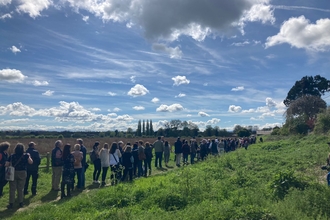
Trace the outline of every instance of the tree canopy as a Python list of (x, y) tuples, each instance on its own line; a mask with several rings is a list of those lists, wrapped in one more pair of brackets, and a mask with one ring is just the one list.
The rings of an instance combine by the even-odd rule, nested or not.
[(329, 91), (330, 87), (330, 81), (325, 78), (320, 76), (321, 75), (319, 75), (313, 76), (305, 76), (300, 80), (295, 82), (295, 84), (290, 90), (287, 95), (286, 99), (283, 102), (288, 108), (290, 104), (294, 101), (303, 96), (314, 96), (321, 97), (325, 92)]

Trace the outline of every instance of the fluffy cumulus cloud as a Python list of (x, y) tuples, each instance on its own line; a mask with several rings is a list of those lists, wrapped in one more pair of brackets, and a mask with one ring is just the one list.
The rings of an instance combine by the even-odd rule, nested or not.
[(174, 104), (167, 106), (169, 105), (165, 105), (163, 104), (157, 108), (156, 111), (159, 112), (171, 112), (182, 111), (184, 109), (182, 105), (180, 104)]
[(29, 14), (30, 17), (35, 18), (41, 15), (40, 13), (44, 10), (49, 8), (53, 3), (51, 0), (20, 0), (16, 2), (18, 2), (18, 4), (16, 7), (18, 12), (22, 13), (26, 13)]
[(151, 102), (156, 103), (158, 103), (160, 100), (156, 97), (154, 97), (151, 101)]
[(275, 20), (276, 20), (274, 16), (274, 8), (272, 8), (269, 4), (268, 5), (269, 1), (262, 1), (260, 2), (262, 3), (253, 5), (251, 9), (248, 11), (246, 11), (246, 12), (242, 19), (243, 21), (247, 21), (254, 22), (259, 21), (263, 23), (267, 23), (268, 22), (272, 24), (274, 24)]
[(2, 5), (6, 5), (11, 3), (12, 0), (0, 0), (0, 7)]
[(172, 47), (168, 47), (164, 44), (155, 43), (152, 45), (152, 49), (156, 51), (159, 51), (164, 52), (168, 54), (169, 54), (170, 58), (177, 59), (178, 59), (182, 58), (183, 54), (179, 47), (178, 46), (174, 48)]
[(12, 15), (8, 13), (4, 14), (1, 16), (0, 17), (1, 20), (4, 20), (8, 18), (8, 19), (13, 17), (12, 16)]
[(274, 107), (278, 104), (271, 98), (267, 97), (266, 100), (266, 106), (270, 107)]
[(22, 83), (26, 77), (27, 76), (24, 76), (20, 70), (12, 69), (3, 69), (1, 70), (0, 71), (0, 81), (6, 81), (12, 83)]
[(228, 111), (229, 112), (236, 113), (241, 111), (242, 109), (240, 106), (230, 105)]
[(231, 91), (236, 91), (234, 92), (239, 91), (243, 91), (244, 89), (244, 87), (242, 86), (237, 86), (239, 87), (232, 88)]
[(145, 109), (145, 107), (141, 106), (134, 106), (133, 109), (137, 111), (140, 111)]
[(189, 84), (190, 82), (191, 81), (187, 79), (186, 76), (182, 76), (178, 75), (178, 76), (172, 78), (173, 82), (174, 80), (174, 85), (177, 86), (181, 85), (182, 84)]
[(116, 106), (113, 110), (113, 112), (117, 112), (121, 111), (121, 109), (117, 107)]
[(14, 54), (21, 52), (21, 50), (15, 46), (11, 46), (13, 47), (9, 48)]
[(207, 121), (206, 124), (218, 124), (221, 120), (217, 118), (212, 118), (212, 119)]
[(198, 113), (199, 116), (204, 117), (209, 117), (209, 114), (206, 113), (201, 111), (201, 112)]
[(273, 36), (267, 38), (266, 44), (266, 48), (274, 46), (280, 44), (286, 43), (292, 46), (292, 47), (301, 48), (312, 51), (324, 51), (329, 50), (330, 46), (330, 19), (328, 18), (317, 20), (315, 24), (312, 23), (307, 19), (303, 16), (291, 18), (283, 23), (281, 27), (280, 31), (277, 35)]
[(137, 97), (138, 96), (143, 96), (147, 94), (148, 92), (149, 94), (149, 90), (142, 85), (138, 84), (137, 84), (133, 87), (132, 87), (128, 93), (129, 96)]
[(33, 83), (34, 86), (46, 86), (50, 84), (46, 81), (41, 81), (35, 80)]
[(52, 96), (54, 93), (54, 91), (48, 90), (46, 92), (42, 93), (42, 95), (47, 96)]
[(0, 106), (0, 115), (3, 115), (8, 114), (12, 116), (30, 116), (30, 117), (34, 115), (37, 111), (35, 109), (23, 104), (24, 103), (19, 102), (15, 102), (17, 103), (10, 104), (6, 106)]

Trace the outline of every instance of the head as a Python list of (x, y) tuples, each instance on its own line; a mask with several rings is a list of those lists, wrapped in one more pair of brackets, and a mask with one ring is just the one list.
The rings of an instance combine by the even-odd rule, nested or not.
[(141, 140), (139, 140), (138, 144), (140, 145), (138, 146), (143, 146), (144, 142)]
[(158, 140), (161, 140), (161, 136), (160, 137), (159, 135)]
[(64, 147), (63, 150), (62, 158), (65, 159), (66, 159), (71, 152), (71, 145), (67, 143)]
[(29, 148), (33, 148), (37, 145), (33, 142), (30, 142), (28, 145)]
[(134, 143), (133, 148), (137, 148), (138, 146), (138, 144), (136, 143)]
[(178, 136), (177, 141), (180, 141), (180, 137), (179, 138)]
[(55, 143), (55, 147), (61, 148), (63, 145), (63, 144), (61, 140), (57, 140)]
[(93, 146), (93, 150), (97, 150), (99, 145), (99, 143), (100, 142), (96, 141)]
[(103, 146), (104, 149), (109, 149), (109, 144), (107, 143), (106, 142)]
[(80, 151), (80, 145), (79, 144), (75, 144), (74, 147), (75, 152), (76, 151)]
[(115, 142), (113, 142), (110, 149), (110, 153), (113, 154), (115, 153), (118, 148), (118, 144)]
[(168, 141), (165, 141), (164, 145), (165, 143), (165, 146), (168, 146)]
[(1, 143), (0, 144), (0, 152), (7, 152), (10, 146), (10, 143), (8, 142), (3, 142)]
[(150, 143), (148, 142), (145, 143), (146, 148), (150, 148)]
[(20, 155), (24, 153), (25, 149), (24, 145), (22, 143), (18, 143), (15, 148), (14, 150), (15, 154), (20, 154)]
[(130, 153), (132, 150), (132, 149), (130, 145), (126, 145), (126, 147), (125, 152), (126, 152)]
[(83, 145), (83, 140), (80, 138), (79, 138), (76, 140), (79, 145)]

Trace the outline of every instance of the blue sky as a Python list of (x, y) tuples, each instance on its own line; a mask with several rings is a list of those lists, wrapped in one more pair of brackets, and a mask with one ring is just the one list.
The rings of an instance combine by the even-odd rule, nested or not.
[[(285, 108), (282, 102), (295, 82), (305, 76), (319, 75), (330, 79), (330, 0), (295, 0), (291, 1), (277, 0), (188, 0), (60, 0), (0, 0), (0, 94), (0, 129), (85, 130), (95, 131), (136, 129), (138, 120), (152, 119), (156, 130), (167, 121), (178, 119), (195, 123), (202, 131), (206, 125), (217, 126), (230, 130), (237, 124), (244, 126), (272, 127), (283, 123)], [(330, 99), (327, 93), (323, 98), (328, 104)]]

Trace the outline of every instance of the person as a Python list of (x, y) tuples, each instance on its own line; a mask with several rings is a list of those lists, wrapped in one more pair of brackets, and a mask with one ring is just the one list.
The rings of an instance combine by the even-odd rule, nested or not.
[[(145, 155), (144, 166), (144, 175), (146, 178), (149, 174), (150, 177), (152, 171), (151, 170), (151, 163), (153, 155), (152, 154), (152, 148), (149, 142), (146, 142), (144, 151)], [(148, 171), (149, 168), (149, 173)]]
[(118, 148), (118, 144), (115, 142), (113, 142), (110, 149), (110, 164), (111, 174), (110, 178), (111, 180), (111, 184), (113, 185), (117, 184), (120, 175), (118, 174), (121, 172), (120, 167), (120, 159), (122, 155), (121, 154), (119, 149)]
[[(75, 161), (74, 162), (74, 179), (76, 174), (77, 178), (77, 183), (76, 187), (77, 189), (81, 189), (82, 179), (82, 173), (81, 175), (82, 169), (82, 164), (83, 154), (80, 150), (80, 148), (81, 148), (79, 144), (75, 144), (74, 147), (74, 151), (70, 153), (73, 155)], [(72, 187), (73, 190), (74, 188), (74, 186), (75, 180), (73, 180)]]
[(218, 146), (217, 142), (213, 139), (212, 140), (209, 147), (211, 151), (211, 154), (214, 156), (218, 155)]
[(83, 144), (83, 140), (80, 138), (76, 140), (77, 142), (80, 146), (80, 150), (83, 154), (83, 158), (81, 162), (82, 164), (81, 177), (81, 181), (80, 188), (83, 189), (85, 188), (85, 174), (87, 167), (88, 169), (88, 163), (87, 165), (86, 158), (87, 150), (85, 146)]
[(206, 140), (207, 139), (203, 139), (201, 144), (200, 147), (200, 154), (201, 160), (205, 160), (207, 156), (208, 148), (209, 145), (208, 144)]
[(197, 148), (198, 147), (197, 143), (195, 139), (193, 139), (191, 140), (190, 151), (190, 160), (191, 164), (194, 164), (194, 160), (196, 156)]
[(102, 169), (102, 180), (101, 185), (104, 186), (106, 185), (105, 179), (110, 165), (110, 159), (109, 148), (109, 144), (107, 143), (105, 143), (100, 151), (99, 156), (100, 154), (100, 161)]
[(24, 195), (27, 195), (28, 193), (28, 189), (30, 178), (31, 176), (32, 178), (32, 182), (31, 191), (33, 196), (35, 196), (37, 193), (37, 182), (39, 175), (38, 173), (39, 167), (41, 160), (39, 152), (35, 149), (36, 144), (34, 142), (30, 142), (26, 151), (26, 153), (30, 154), (32, 161), (33, 159), (33, 164), (28, 164), (27, 167), (27, 176), (24, 189)]
[(139, 160), (138, 155), (138, 142), (137, 142), (133, 144), (132, 154), (134, 159), (133, 170), (133, 176), (136, 177), (137, 177), (137, 173)]
[(164, 146), (164, 158), (165, 166), (168, 167), (169, 160), (170, 158), (171, 146), (168, 141), (165, 141)]
[(61, 140), (57, 140), (55, 143), (55, 146), (53, 150), (52, 151), (51, 159), (52, 169), (52, 190), (56, 191), (60, 191), (60, 187), (59, 186), (61, 178), (62, 172), (63, 163), (62, 156), (62, 152), (61, 148), (63, 145), (62, 141)]
[(261, 136), (260, 139), (259, 139), (262, 144), (263, 142), (263, 138)]
[(140, 177), (144, 174), (143, 169), (143, 162), (146, 158), (145, 151), (144, 151), (145, 149), (143, 145), (145, 143), (141, 140), (139, 140), (138, 143), (138, 177)]
[(176, 143), (175, 141), (175, 146), (176, 162), (176, 166), (180, 167), (180, 163), (182, 152), (182, 142), (180, 141), (180, 137), (178, 137)]
[(26, 179), (27, 175), (27, 164), (32, 164), (33, 160), (32, 159), (28, 153), (24, 153), (25, 149), (24, 145), (22, 143), (18, 143), (15, 148), (14, 151), (15, 153), (8, 157), (8, 159), (6, 163), (6, 167), (13, 166), (15, 170), (14, 177), (14, 181), (10, 181), (9, 184), (9, 204), (7, 207), (8, 209), (12, 209), (15, 201), (15, 194), (17, 190), (17, 197), (19, 203), (19, 207), (23, 207), (24, 189)]
[(100, 142), (96, 141), (93, 146), (93, 150), (90, 152), (90, 156), (91, 162), (92, 162), (94, 166), (93, 177), (93, 183), (100, 183), (98, 179), (99, 179), (100, 174), (101, 170), (101, 162), (98, 150), (99, 143)]
[(225, 147), (224, 141), (222, 138), (218, 144), (218, 149), (219, 155), (221, 155), (225, 152), (225, 148), (224, 145)]
[[(62, 159), (63, 161), (62, 181), (61, 184), (61, 199), (65, 198), (66, 197), (70, 197), (71, 195), (71, 191), (72, 185), (74, 182), (74, 174), (75, 176), (74, 164), (75, 160), (73, 155), (71, 153), (71, 146), (70, 144), (66, 144), (63, 149)], [(65, 194), (65, 185), (67, 190), (67, 194)]]
[(159, 164), (159, 168), (162, 168), (162, 158), (164, 150), (164, 145), (162, 141), (161, 142), (161, 137), (160, 135), (154, 143), (153, 142), (153, 147), (155, 150), (155, 167), (158, 167)]
[(186, 139), (182, 147), (183, 160), (183, 164), (186, 165), (188, 164), (188, 157), (190, 153), (190, 145), (189, 147), (188, 142)]
[(125, 181), (128, 173), (129, 176), (129, 181), (132, 181), (133, 179), (133, 169), (134, 159), (132, 153), (132, 149), (130, 145), (126, 145), (124, 152), (122, 156), (122, 163), (124, 167), (123, 175), (121, 180), (124, 181)]
[(5, 178), (5, 169), (6, 171), (5, 165), (8, 158), (8, 150), (10, 146), (10, 143), (8, 142), (3, 142), (1, 143), (0, 144), (0, 199), (3, 195), (3, 189), (7, 182)]

